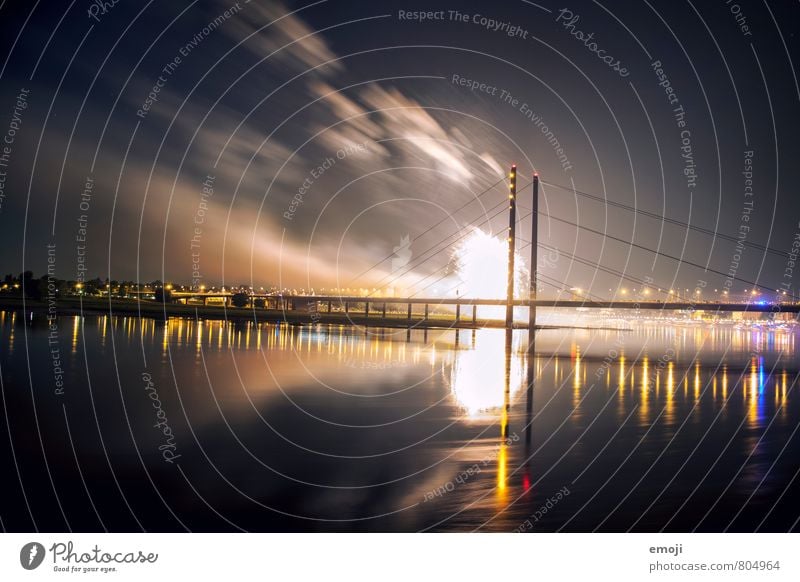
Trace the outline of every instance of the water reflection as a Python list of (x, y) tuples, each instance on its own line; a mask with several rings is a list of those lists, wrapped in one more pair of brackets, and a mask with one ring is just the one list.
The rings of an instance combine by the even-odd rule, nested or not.
[[(652, 502), (691, 452), (698, 451), (680, 478), (681, 488), (706, 493), (704, 477), (711, 464), (727, 454), (708, 478), (720, 492), (752, 453), (747, 486), (731, 486), (731, 495), (749, 496), (755, 483), (786, 467), (774, 462), (798, 420), (798, 400), (791, 392), (797, 375), (795, 329), (765, 326), (642, 325), (629, 332), (610, 330), (540, 330), (532, 347), (525, 332), (382, 329), (171, 319), (165, 322), (117, 316), (91, 317), (70, 316), (59, 319), (61, 350), (81, 357), (65, 358), (74, 398), (85, 383), (84, 355), (98, 387), (92, 395), (101, 400), (116, 395), (116, 366), (122, 367), (126, 410), (135, 411), (144, 356), (174, 422), (184, 414), (223, 471), (225, 476), (271, 505), (301, 514), (317, 511), (332, 519), (343, 506), (355, 517), (417, 505), (415, 517), (403, 517), (416, 527), (459, 514), (458, 527), (476, 526), (495, 515), (504, 515), (496, 527), (515, 526), (562, 486), (576, 481), (591, 492), (582, 498), (575, 488), (576, 512), (600, 486), (614, 476), (611, 486), (574, 522), (590, 529), (616, 505), (618, 491), (629, 492), (638, 512)], [(26, 336), (37, 388), (50, 382), (46, 324), (34, 318), (25, 334), (15, 313), (0, 313), (0, 358), (9, 378), (25, 378)], [(433, 491), (476, 463), (481, 469), (437, 504), (419, 505), (425, 491)], [(194, 432), (175, 426), (187, 459), (191, 457)], [(126, 418), (112, 416), (123, 408), (114, 401), (100, 417), (125, 427)], [(396, 488), (346, 496), (348, 487), (367, 488), (387, 482)], [(668, 513), (679, 507), (671, 489), (655, 507)], [(325, 503), (313, 501), (326, 486), (336, 490)], [(254, 457), (270, 468), (251, 476)], [(134, 430), (151, 430), (151, 410), (148, 423), (133, 421)], [(785, 475), (773, 474), (764, 482), (773, 488)], [(180, 402), (168, 395), (174, 384), (180, 391)], [(299, 483), (315, 483), (313, 490), (299, 492)], [(201, 478), (216, 478), (187, 463)], [(276, 482), (275, 474), (288, 475), (290, 483)], [(645, 474), (655, 459), (660, 465)], [(69, 405), (70, 415), (82, 409)]]
[[(451, 363), (450, 384), (452, 395), (469, 417), (498, 417), (503, 412), (507, 412), (510, 397), (518, 392), (523, 385), (523, 359), (519, 349), (523, 337), (519, 335), (491, 333), (496, 330), (480, 330), (474, 347), (470, 349), (460, 350), (454, 354), (454, 362)], [(504, 366), (497, 365), (504, 361)]]
[(675, 421), (675, 365), (674, 361), (670, 361), (667, 363), (665, 399), (665, 421), (671, 424)]
[[(534, 376), (547, 376), (549, 384), (559, 386), (569, 379), (572, 408), (578, 409), (588, 386), (598, 383), (617, 392), (622, 409), (635, 402), (642, 421), (650, 417), (654, 405), (663, 404), (665, 421), (673, 422), (679, 404), (699, 401), (706, 395), (717, 402), (727, 401), (731, 390), (741, 386), (741, 397), (748, 407), (748, 423), (754, 427), (763, 420), (760, 411), (768, 396), (779, 405), (786, 400), (796, 343), (794, 328), (783, 326), (719, 326), (708, 329), (656, 326), (639, 328), (622, 348), (613, 331), (571, 332), (567, 342), (562, 331), (541, 332), (536, 353), (527, 353), (527, 332), (507, 333), (501, 330), (448, 331), (444, 330), (383, 330), (359, 331), (340, 325), (301, 327), (282, 324), (171, 319), (166, 322), (122, 316), (61, 317), (59, 328), (69, 327), (69, 348), (73, 355), (82, 349), (84, 326), (93, 325), (99, 347), (109, 349), (108, 333), (149, 344), (157, 341), (163, 355), (189, 347), (198, 361), (201, 352), (213, 350), (292, 352), (303, 358), (308, 355), (325, 356), (346, 367), (379, 370), (422, 365), (441, 372), (455, 404), (469, 420), (503, 420), (524, 385), (530, 387)], [(7, 353), (12, 355), (21, 340), (16, 330), (20, 322), (16, 312), (0, 312), (0, 330)]]

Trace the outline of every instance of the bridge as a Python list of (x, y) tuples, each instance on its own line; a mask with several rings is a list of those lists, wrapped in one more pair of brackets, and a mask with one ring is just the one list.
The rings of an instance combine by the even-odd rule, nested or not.
[[(323, 320), (341, 320), (357, 323), (367, 322), (430, 326), (450, 323), (458, 327), (496, 326), (498, 317), (479, 317), (478, 308), (484, 306), (505, 307), (504, 327), (536, 327), (536, 308), (574, 308), (604, 310), (644, 310), (710, 312), (800, 313), (800, 300), (785, 289), (769, 288), (754, 281), (643, 245), (539, 210), (539, 184), (567, 191), (574, 196), (685, 229), (718, 240), (741, 244), (738, 238), (631, 206), (563, 185), (541, 181), (537, 173), (533, 173), (532, 180), (522, 187), (532, 186), (531, 207), (527, 208), (518, 203), (517, 168), (512, 164), (509, 174), (474, 196), (472, 200), (451, 212), (452, 216), (504, 183), (509, 187), (505, 198), (487, 210), (466, 225), (478, 227), (507, 212), (508, 218), (506, 263), (500, 270), (505, 281), (505, 298), (475, 298), (459, 296), (455, 288), (455, 297), (417, 297), (448, 276), (447, 259), (455, 244), (469, 234), (462, 226), (415, 256), (399, 273), (392, 273), (378, 281), (383, 286), (368, 295), (247, 293), (244, 299), (245, 307), (278, 311), (295, 319), (304, 313)], [(695, 295), (676, 296), (672, 290), (666, 299), (605, 299), (589, 293), (576, 299), (560, 299), (569, 284), (537, 271), (538, 249), (555, 250), (575, 262), (641, 286), (645, 289), (669, 289), (669, 285), (658, 285), (650, 278), (639, 278), (540, 241), (537, 220), (541, 217), (650, 254), (655, 257), (698, 269), (706, 276), (710, 274), (725, 277), (728, 281), (746, 284), (771, 295), (769, 300), (742, 301), (730, 300), (700, 300)], [(395, 297), (386, 291), (395, 281), (436, 257), (445, 257), (445, 266), (416, 282), (421, 284), (438, 272), (445, 273), (407, 297)], [(221, 303), (226, 307), (233, 306), (235, 293), (229, 292), (186, 292), (172, 291), (172, 301), (183, 303)], [(530, 282), (527, 297), (518, 297), (515, 291), (515, 261), (520, 250), (530, 247)], [(747, 241), (746, 247), (795, 261), (788, 252)], [(536, 296), (539, 284), (556, 288), (559, 298), (542, 300)], [(530, 241), (517, 235), (517, 224), (530, 216)], [(357, 281), (393, 257), (392, 252), (355, 277), (352, 281)], [(528, 321), (526, 326), (514, 320), (514, 308), (528, 308)], [(443, 225), (445, 218), (430, 226), (409, 242), (414, 242)], [(529, 210), (525, 215), (518, 218), (517, 209)]]
[[(290, 311), (301, 309), (308, 310), (308, 304), (317, 304), (315, 309), (321, 312), (331, 312), (335, 307), (347, 312), (383, 313), (385, 306), (412, 306), (421, 305), (430, 307), (451, 306), (460, 312), (459, 307), (475, 308), (479, 306), (507, 306), (508, 300), (502, 299), (442, 298), (350, 296), (336, 295), (289, 295), (270, 293), (248, 293), (246, 307), (253, 307), (259, 299), (264, 301), (263, 309)], [(535, 307), (558, 308), (583, 308), (613, 310), (642, 310), (736, 312), (771, 312), (800, 313), (800, 302), (759, 302), (755, 303), (704, 301), (659, 301), (611, 300), (607, 301), (587, 300), (540, 299), (532, 301), (514, 298), (511, 303), (515, 307), (529, 308), (532, 303)], [(187, 304), (189, 299), (207, 305), (209, 299), (218, 299), (226, 306), (232, 306), (231, 299), (235, 294), (231, 292), (173, 292), (172, 296), (175, 301)]]
[[(257, 293), (247, 295), (246, 308), (279, 312), (282, 318), (294, 322), (348, 323), (356, 325), (465, 328), (498, 327), (529, 328), (530, 318), (526, 324), (514, 320), (510, 325), (501, 317), (478, 316), (478, 307), (507, 307), (508, 302), (504, 299), (367, 297), (332, 295), (282, 295)], [(800, 303), (737, 303), (705, 301), (690, 302), (682, 301), (603, 301), (540, 299), (533, 301), (515, 298), (512, 302), (514, 308), (558, 308), (574, 309), (695, 312), (712, 313), (735, 312), (800, 314)], [(209, 299), (215, 299), (226, 307), (232, 307), (232, 293), (196, 293), (186, 292), (173, 294), (174, 300), (189, 305), (191, 301), (207, 305)]]

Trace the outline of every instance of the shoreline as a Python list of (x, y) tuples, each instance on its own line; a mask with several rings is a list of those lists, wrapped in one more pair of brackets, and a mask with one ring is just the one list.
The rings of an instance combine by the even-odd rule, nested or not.
[[(56, 301), (56, 316), (85, 315), (108, 315), (135, 316), (164, 322), (172, 317), (177, 318), (230, 321), (238, 322), (249, 321), (260, 323), (286, 323), (294, 325), (332, 324), (371, 327), (426, 329), (505, 329), (505, 320), (478, 320), (473, 324), (472, 319), (462, 319), (456, 323), (455, 316), (433, 315), (426, 318), (419, 316), (408, 319), (405, 313), (385, 317), (374, 315), (367, 317), (358, 313), (337, 313), (297, 311), (293, 310), (286, 311), (246, 307), (242, 308), (158, 303), (151, 300), (101, 299), (97, 298), (85, 299), (68, 298)], [(45, 316), (50, 312), (47, 301), (24, 300), (20, 297), (0, 297), (0, 311), (14, 311)], [(549, 325), (537, 325), (535, 329), (575, 329), (631, 331), (627, 328)], [(529, 328), (525, 323), (515, 322), (514, 330)]]

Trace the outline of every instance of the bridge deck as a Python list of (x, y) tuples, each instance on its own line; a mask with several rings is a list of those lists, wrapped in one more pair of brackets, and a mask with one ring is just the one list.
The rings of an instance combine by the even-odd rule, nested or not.
[[(743, 303), (662, 301), (612, 301), (602, 302), (586, 300), (540, 300), (533, 302), (536, 307), (604, 309), (662, 310), (738, 312), (755, 312), (796, 313), (800, 312), (800, 303)], [(291, 310), (291, 305), (306, 304), (310, 302), (329, 303), (338, 306), (353, 306), (357, 304), (384, 305), (473, 306), (506, 306), (506, 300), (502, 299), (392, 297), (371, 297), (324, 295), (293, 295), (251, 294), (249, 299), (262, 299), (272, 302), (282, 302)], [(173, 299), (196, 299), (217, 298), (230, 299), (232, 293), (206, 293), (172, 292)], [(528, 307), (531, 302), (525, 299), (515, 299), (514, 305), (520, 307)]]

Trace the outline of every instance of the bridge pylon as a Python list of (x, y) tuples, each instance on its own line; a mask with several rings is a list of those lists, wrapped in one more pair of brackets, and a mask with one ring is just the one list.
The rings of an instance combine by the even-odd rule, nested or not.
[(533, 178), (532, 209), (531, 218), (532, 222), (531, 229), (530, 279), (529, 300), (529, 346), (533, 346), (533, 338), (535, 330), (536, 317), (537, 281), (538, 245), (538, 217), (539, 195), (539, 175), (534, 171)]
[(513, 328), (514, 300), (515, 266), (515, 246), (516, 206), (516, 164), (512, 164), (509, 176), (510, 181), (509, 200), (509, 218), (508, 241), (508, 261), (506, 319), (506, 328)]

